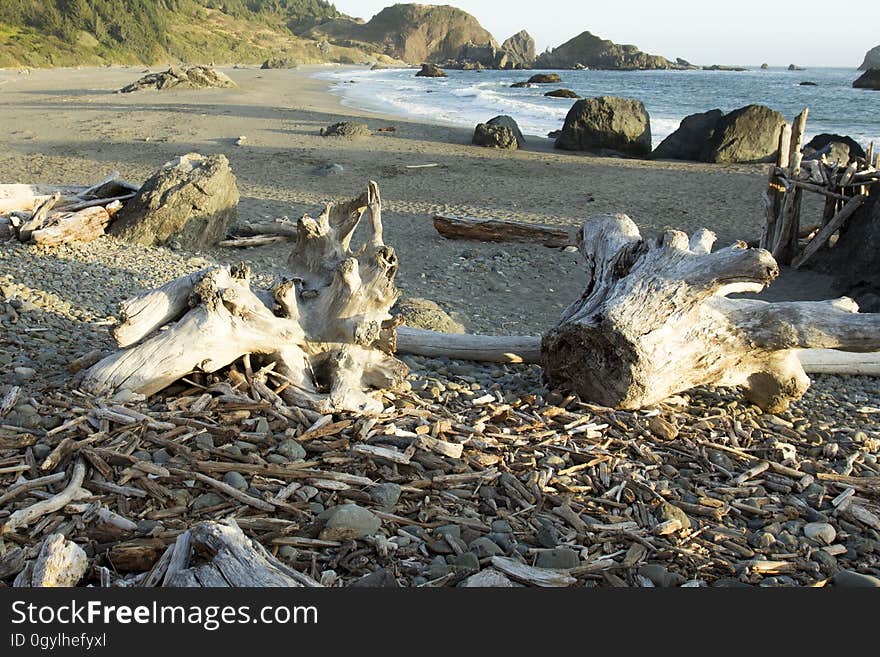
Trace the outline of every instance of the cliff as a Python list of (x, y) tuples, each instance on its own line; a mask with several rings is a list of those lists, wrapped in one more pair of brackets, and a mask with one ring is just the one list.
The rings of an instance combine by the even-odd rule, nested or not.
[(641, 51), (634, 45), (620, 45), (594, 35), (590, 31), (586, 31), (556, 48), (541, 54), (537, 59), (535, 68), (566, 69), (582, 66), (597, 69), (619, 69), (628, 70), (681, 68), (678, 64), (673, 63), (661, 56), (648, 54)]
[(364, 24), (351, 19), (337, 19), (315, 26), (305, 34), (314, 39), (324, 39), (336, 45), (373, 50), (407, 63), (440, 62), (463, 59), (469, 48), (472, 54), (497, 52), (499, 47), (492, 35), (470, 14), (451, 6), (432, 6), (413, 4), (398, 4), (384, 9)]

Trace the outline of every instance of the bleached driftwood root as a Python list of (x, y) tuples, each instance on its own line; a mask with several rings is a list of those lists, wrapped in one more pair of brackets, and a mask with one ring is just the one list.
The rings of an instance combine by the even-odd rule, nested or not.
[(319, 583), (306, 575), (295, 571), (273, 557), (258, 543), (247, 538), (235, 522), (231, 519), (223, 523), (202, 522), (180, 535), (154, 570), (145, 585), (161, 584), (168, 587), (321, 587)]
[(25, 527), (36, 519), (59, 510), (82, 494), (83, 490), (81, 486), (84, 480), (86, 468), (84, 462), (80, 459), (74, 465), (69, 482), (65, 489), (53, 496), (13, 513), (0, 528), (0, 535), (13, 532), (20, 527)]
[(643, 240), (631, 218), (621, 214), (594, 217), (585, 224), (579, 242), (592, 280), (582, 296), (565, 311), (558, 325), (543, 336), (542, 364), (550, 380), (576, 390), (583, 398), (610, 406), (630, 409), (652, 405), (675, 394), (700, 385), (743, 386), (750, 401), (769, 411), (781, 410), (805, 392), (810, 383), (797, 357), (797, 349), (813, 348), (864, 352), (880, 350), (880, 315), (859, 314), (857, 304), (846, 298), (831, 301), (774, 303), (725, 297), (732, 292), (759, 292), (779, 274), (771, 253), (737, 244), (711, 253), (715, 235), (704, 229), (690, 238), (680, 231), (667, 231), (656, 243)]
[[(287, 386), (280, 394), (289, 402), (323, 412), (335, 410), (381, 410), (381, 403), (364, 392), (371, 388), (392, 388), (402, 382), (407, 368), (392, 356), (394, 339), (389, 311), (398, 295), (394, 282), (398, 264), (396, 253), (382, 241), (381, 202), (378, 186), (371, 182), (368, 192), (347, 204), (329, 205), (318, 219), (303, 217), (298, 224), (297, 240), (288, 263), (290, 275), (268, 289), (252, 288), (250, 271), (244, 264), (231, 268), (219, 267), (179, 279), (123, 305), (123, 323), (114, 333), (120, 347), (130, 347), (105, 358), (86, 372), (83, 387), (103, 395), (125, 390), (145, 395), (153, 394), (193, 372), (215, 372), (247, 354), (258, 356), (262, 366), (270, 366)], [(354, 253), (349, 246), (362, 217), (366, 217), (366, 242)]]

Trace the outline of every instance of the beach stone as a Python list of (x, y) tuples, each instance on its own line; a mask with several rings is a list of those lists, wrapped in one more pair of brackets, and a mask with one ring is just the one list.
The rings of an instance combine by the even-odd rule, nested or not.
[(430, 63), (426, 63), (421, 65), (421, 70), (416, 73), (416, 77), (424, 77), (443, 78), (448, 77), (445, 71), (436, 65)]
[(447, 561), (450, 565), (474, 571), (478, 571), (480, 566), (479, 561), (479, 557), (474, 552), (466, 552), (459, 555), (454, 555), (447, 557)]
[(865, 587), (880, 588), (880, 578), (865, 574), (858, 573), (850, 570), (840, 570), (832, 579), (833, 583), (837, 586), (848, 588)]
[(243, 491), (247, 489), (249, 485), (244, 476), (238, 472), (234, 471), (230, 471), (225, 473), (222, 481), (235, 489)]
[(839, 161), (844, 167), (852, 159), (866, 157), (866, 153), (862, 146), (849, 136), (827, 133), (822, 133), (812, 138), (803, 148), (804, 160), (820, 159), (823, 154), (830, 162)]
[(215, 447), (213, 437), (208, 433), (198, 434), (194, 439), (194, 443), (197, 448), (205, 450), (213, 449)]
[(556, 548), (551, 550), (541, 551), (538, 555), (535, 563), (536, 567), (549, 569), (564, 570), (574, 568), (580, 565), (580, 560), (578, 552), (570, 548)]
[(506, 576), (500, 572), (492, 568), (487, 568), (463, 580), (458, 586), (465, 588), (511, 588), (517, 586)]
[(681, 574), (669, 572), (667, 568), (659, 564), (643, 564), (639, 569), (639, 574), (645, 577), (658, 587), (672, 587), (682, 585), (686, 580)]
[(33, 445), (32, 449), (34, 456), (38, 462), (43, 460), (51, 453), (52, 449), (50, 446), (44, 443), (38, 443)]
[(712, 137), (700, 159), (712, 163), (753, 163), (770, 161), (775, 155), (778, 148), (779, 130), (786, 121), (782, 114), (763, 105), (752, 104), (730, 112), (719, 119)]
[(216, 244), (226, 236), (227, 228), (238, 219), (239, 190), (227, 159), (223, 154), (205, 156), (190, 152), (167, 163), (147, 180), (134, 198), (126, 203), (108, 232), (124, 241), (148, 246), (165, 245), (174, 242), (184, 249), (197, 250)]
[(343, 504), (333, 508), (327, 513), (325, 526), (320, 535), (321, 540), (347, 540), (361, 538), (375, 533), (381, 526), (381, 520), (370, 511), (355, 504)]
[(562, 133), (556, 140), (556, 147), (564, 150), (611, 151), (637, 157), (649, 156), (651, 149), (651, 139), (650, 118), (641, 101), (633, 99), (607, 96), (578, 100), (568, 112), (562, 129)]
[(484, 147), (511, 150), (517, 150), (525, 141), (516, 123), (510, 117), (498, 116), (485, 123), (481, 123), (476, 126), (472, 139), (472, 144)]
[(192, 502), (191, 507), (192, 511), (198, 511), (207, 508), (213, 507), (224, 503), (226, 499), (215, 493), (206, 493), (196, 497)]
[(386, 568), (381, 568), (354, 581), (350, 586), (358, 588), (399, 588), (399, 585), (392, 571)]
[(527, 83), (534, 84), (546, 84), (561, 83), (562, 81), (561, 77), (555, 73), (548, 74), (536, 74), (530, 77)]
[(575, 92), (571, 90), (562, 88), (564, 89), (558, 89), (544, 93), (544, 97), (550, 97), (572, 99), (578, 99), (582, 97)]
[(699, 161), (703, 152), (712, 138), (719, 121), (724, 113), (719, 109), (714, 109), (706, 112), (689, 115), (682, 120), (678, 129), (664, 139), (651, 154), (652, 159), (673, 159), (695, 161)]
[(657, 518), (659, 522), (665, 522), (671, 520), (677, 520), (681, 525), (682, 529), (688, 529), (692, 527), (691, 520), (683, 510), (673, 504), (666, 502), (662, 502), (658, 507), (656, 512)]
[(372, 132), (366, 124), (358, 122), (349, 121), (345, 122), (338, 122), (320, 130), (321, 137), (332, 137), (353, 138), (368, 137), (372, 136)]
[(401, 487), (397, 484), (388, 482), (374, 485), (370, 487), (369, 492), (370, 496), (376, 503), (385, 508), (391, 508), (398, 503), (401, 493)]
[(421, 298), (400, 299), (391, 310), (391, 314), (403, 317), (406, 326), (446, 333), (465, 334), (465, 327), (454, 319), (436, 303), (430, 300)]
[(496, 519), (492, 521), (491, 526), (492, 531), (498, 533), (513, 533), (513, 528), (508, 521), (501, 519)]
[(852, 84), (853, 88), (860, 88), (874, 90), (880, 90), (880, 68), (874, 68), (866, 71), (857, 79)]
[(341, 175), (344, 171), (344, 167), (336, 163), (330, 163), (323, 165), (316, 170), (316, 174), (323, 176), (337, 175)]
[(802, 528), (805, 536), (810, 539), (822, 542), (827, 545), (831, 545), (834, 541), (836, 537), (836, 530), (831, 524), (824, 522), (812, 522), (807, 524)]
[(306, 458), (307, 452), (297, 439), (289, 438), (282, 441), (277, 448), (277, 453), (283, 456), (289, 461), (300, 461)]
[(503, 556), (504, 552), (499, 546), (487, 537), (479, 537), (470, 543), (468, 547), (479, 558), (486, 558), (494, 556)]

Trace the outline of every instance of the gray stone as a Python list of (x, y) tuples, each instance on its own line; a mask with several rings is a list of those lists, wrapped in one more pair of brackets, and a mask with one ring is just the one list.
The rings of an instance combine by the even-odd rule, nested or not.
[(323, 165), (316, 170), (316, 174), (323, 176), (337, 175), (341, 175), (344, 171), (344, 166), (334, 163), (329, 163), (324, 165)]
[(495, 556), (504, 556), (504, 551), (499, 546), (487, 537), (480, 537), (469, 543), (469, 548), (479, 559)]
[(724, 114), (720, 109), (714, 109), (709, 111), (688, 116), (683, 119), (678, 129), (664, 139), (650, 155), (655, 159), (673, 159), (699, 161), (703, 153), (713, 136), (719, 121)]
[(778, 149), (779, 130), (786, 120), (782, 114), (765, 106), (753, 104), (734, 110), (719, 119), (712, 136), (700, 158), (701, 161), (716, 163), (750, 163), (767, 162), (773, 159)]
[(859, 573), (849, 570), (841, 570), (831, 579), (835, 585), (846, 588), (857, 588), (865, 587), (880, 588), (880, 578), (869, 575)]
[(475, 571), (479, 570), (479, 557), (474, 552), (466, 552), (459, 555), (452, 555), (447, 557), (447, 561), (450, 565), (466, 569)]
[(381, 483), (370, 487), (369, 492), (370, 496), (376, 503), (385, 508), (392, 508), (399, 500), (401, 493), (401, 488), (398, 484), (392, 483)]
[(222, 504), (226, 501), (224, 498), (217, 494), (213, 493), (205, 493), (197, 497), (192, 501), (191, 508), (193, 511), (197, 511)]
[(307, 452), (298, 440), (291, 438), (289, 438), (282, 441), (278, 446), (276, 451), (290, 461), (300, 461), (305, 459)]
[(609, 151), (637, 157), (645, 157), (651, 153), (651, 139), (650, 118), (641, 101), (633, 99), (607, 96), (578, 100), (568, 112), (560, 135), (555, 142), (556, 147), (565, 150), (576, 150), (604, 152)]
[(658, 587), (670, 587), (679, 586), (685, 582), (686, 578), (677, 573), (670, 573), (667, 568), (659, 564), (643, 564), (639, 569), (639, 574), (647, 578)]
[(399, 588), (399, 585), (393, 573), (389, 570), (385, 568), (381, 568), (353, 582), (350, 586), (360, 588)]
[(574, 568), (581, 564), (578, 552), (570, 548), (556, 548), (539, 552), (536, 560), (535, 565), (540, 568), (563, 570)]
[(440, 536), (450, 535), (457, 539), (461, 539), (461, 527), (457, 525), (444, 525), (436, 528), (433, 531), (435, 535)]
[(182, 248), (196, 250), (215, 245), (226, 236), (227, 228), (237, 220), (239, 196), (236, 180), (224, 155), (203, 156), (196, 153), (189, 153), (167, 163), (147, 180), (133, 199), (127, 202), (108, 231), (121, 240), (148, 246), (163, 245), (175, 242)]
[(235, 489), (243, 491), (247, 489), (249, 485), (244, 476), (238, 472), (234, 471), (230, 471), (225, 473), (222, 481)]
[(473, 588), (508, 588), (517, 586), (502, 573), (492, 568), (487, 568), (467, 578), (460, 583), (458, 587)]
[(532, 84), (550, 84), (561, 83), (562, 80), (559, 74), (553, 73), (547, 74), (535, 74), (527, 81)]
[(829, 545), (833, 543), (836, 537), (836, 530), (831, 524), (824, 522), (812, 522), (805, 525), (803, 528), (804, 535), (808, 538)]
[(491, 528), (493, 532), (502, 533), (512, 533), (513, 529), (509, 522), (505, 520), (501, 519), (494, 519), (491, 524)]
[(168, 70), (156, 73), (149, 73), (133, 83), (126, 86), (119, 90), (120, 93), (129, 93), (148, 89), (163, 90), (174, 88), (202, 89), (211, 88), (233, 88), (237, 86), (234, 81), (223, 73), (205, 66), (193, 66), (189, 67), (171, 66)]
[(32, 448), (34, 456), (38, 462), (43, 460), (51, 453), (52, 449), (50, 446), (43, 443), (36, 443)]
[(346, 540), (360, 538), (374, 534), (381, 528), (381, 520), (370, 511), (355, 504), (343, 504), (329, 510), (324, 528), (319, 535), (322, 540)]

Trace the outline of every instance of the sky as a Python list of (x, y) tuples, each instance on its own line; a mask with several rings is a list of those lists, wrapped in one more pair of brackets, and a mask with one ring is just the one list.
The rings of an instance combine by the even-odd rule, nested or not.
[[(558, 45), (586, 30), (617, 43), (635, 44), (643, 51), (673, 59), (681, 57), (696, 64), (757, 65), (766, 62), (772, 66), (786, 66), (793, 63), (800, 66), (859, 67), (868, 49), (880, 44), (880, 0), (866, 0), (838, 12), (825, 0), (802, 0), (798, 2), (775, 2), (771, 0), (743, 0), (720, 2), (637, 0), (622, 2), (590, 2), (583, 0), (456, 0), (440, 1), (422, 0), (421, 4), (451, 4), (472, 14), (500, 42), (524, 28), (535, 38), (538, 52)], [(330, 0), (341, 12), (367, 20), (394, 0)]]

